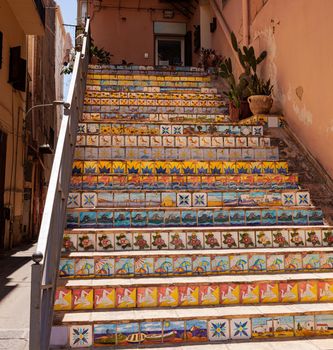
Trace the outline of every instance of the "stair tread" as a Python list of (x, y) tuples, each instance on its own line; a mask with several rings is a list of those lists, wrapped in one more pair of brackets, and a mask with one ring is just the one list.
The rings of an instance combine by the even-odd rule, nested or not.
[(254, 274), (241, 275), (197, 276), (187, 276), (184, 280), (184, 276), (180, 277), (146, 277), (131, 278), (123, 279), (125, 278), (103, 279), (83, 279), (67, 280), (65, 284), (66, 287), (99, 287), (104, 286), (108, 287), (127, 286), (136, 286), (168, 284), (169, 285), (177, 284), (194, 283), (206, 284), (215, 283), (236, 283), (269, 281), (274, 282), (274, 281), (309, 280), (324, 280), (333, 279), (333, 273), (325, 272), (327, 273), (306, 273), (274, 275), (269, 274), (252, 275)]
[(144, 251), (140, 250), (116, 251), (101, 252), (97, 251), (89, 252), (73, 252), (66, 254), (63, 253), (63, 256), (74, 258), (85, 257), (94, 257), (113, 256), (117, 257), (124, 256), (152, 256), (161, 255), (166, 256), (189, 255), (211, 255), (224, 254), (226, 255), (250, 253), (254, 254), (255, 253), (279, 253), (283, 252), (285, 253), (320, 252), (324, 251), (329, 252), (333, 251), (332, 247), (292, 247), (288, 248), (249, 248), (251, 249), (243, 248), (232, 249), (198, 250), (168, 250), (170, 249), (162, 250), (148, 250)]
[(66, 312), (61, 315), (61, 322), (66, 323), (116, 322), (129, 321), (136, 321), (160, 319), (174, 320), (181, 319), (221, 317), (229, 317), (264, 316), (284, 314), (290, 315), (292, 314), (333, 313), (333, 303), (306, 303), (288, 305), (259, 305), (255, 306), (249, 305), (233, 306), (195, 307), (168, 309), (159, 308), (153, 309), (117, 310), (110, 312), (99, 311), (85, 312)]

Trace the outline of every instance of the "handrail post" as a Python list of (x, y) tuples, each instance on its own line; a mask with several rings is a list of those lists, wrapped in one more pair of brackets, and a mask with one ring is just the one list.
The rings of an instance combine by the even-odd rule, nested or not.
[(38, 263), (34, 263), (31, 267), (31, 287), (30, 306), (31, 310), (30, 311), (30, 320), (29, 343), (29, 349), (37, 350), (41, 350), (40, 346), (41, 346), (40, 342), (41, 322), (41, 311), (40, 307), (41, 293), (42, 270), (42, 266)]

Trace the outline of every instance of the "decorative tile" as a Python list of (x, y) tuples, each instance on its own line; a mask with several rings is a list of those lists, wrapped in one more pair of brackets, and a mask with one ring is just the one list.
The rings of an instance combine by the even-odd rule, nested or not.
[(212, 232), (204, 232), (204, 248), (206, 249), (210, 249), (221, 248), (221, 233), (219, 232), (214, 231)]
[(299, 316), (295, 316), (295, 336), (310, 337), (315, 335), (315, 327), (314, 316), (312, 315), (307, 315), (305, 316), (301, 315)]
[(133, 246), (134, 250), (147, 250), (151, 249), (150, 242), (150, 233), (143, 233), (139, 232), (137, 233), (133, 233)]
[(57, 288), (55, 295), (54, 308), (55, 311), (60, 311), (71, 310), (72, 306), (72, 292), (70, 289), (64, 288)]
[(275, 316), (273, 321), (274, 323), (274, 337), (285, 337), (289, 338), (294, 336), (294, 317), (292, 316)]
[(140, 330), (141, 334), (145, 336), (143, 339), (142, 343), (145, 344), (152, 344), (161, 343), (162, 341), (163, 335), (162, 326), (162, 322), (141, 322), (140, 325)]
[(92, 227), (96, 226), (96, 219), (97, 217), (96, 212), (80, 212), (80, 226), (83, 227)]
[(309, 206), (311, 204), (310, 201), (310, 196), (309, 192), (297, 192), (296, 195), (296, 205), (301, 206)]
[(169, 235), (169, 248), (178, 250), (181, 249), (185, 249), (186, 247), (186, 233), (184, 232), (170, 232)]
[(280, 292), (280, 299), (282, 303), (288, 303), (297, 302), (298, 300), (298, 286), (296, 282), (281, 282), (279, 286)]
[(179, 295), (179, 306), (198, 306), (199, 304), (199, 286), (189, 285), (187, 286), (180, 286), (178, 287)]
[(233, 248), (238, 247), (238, 232), (236, 231), (232, 231), (224, 233), (222, 230), (222, 248)]
[(190, 257), (182, 256), (184, 257), (175, 257), (174, 260), (173, 266), (173, 270), (175, 274), (190, 274), (192, 271), (192, 261)]
[(285, 262), (284, 255), (282, 254), (274, 254), (267, 256), (267, 271), (283, 271), (285, 267), (284, 266), (284, 260)]
[(132, 233), (126, 232), (124, 233), (120, 233), (115, 235), (115, 250), (132, 250), (132, 244), (133, 246), (132, 237)]
[(242, 255), (231, 255), (230, 258), (230, 270), (235, 272), (246, 271), (248, 270), (248, 256), (244, 254)]
[(130, 227), (130, 212), (115, 212), (114, 215), (114, 226), (117, 227)]
[(205, 320), (187, 320), (186, 323), (186, 338), (187, 342), (204, 342), (208, 341), (207, 326), (207, 321)]
[(206, 195), (206, 200), (207, 204), (205, 204), (209, 207), (220, 207), (222, 204), (222, 193), (215, 192), (211, 192), (207, 194)]
[(96, 237), (94, 233), (85, 233), (83, 234), (79, 234), (78, 237), (78, 251), (94, 251), (95, 249), (95, 237)]
[(192, 198), (192, 200), (193, 206), (198, 207), (206, 207), (207, 205), (207, 193), (193, 193)]
[(137, 307), (141, 308), (148, 307), (157, 307), (158, 303), (158, 291), (157, 287), (138, 287), (137, 290)]
[(183, 321), (173, 321), (165, 320), (163, 324), (163, 331), (164, 329), (163, 336), (163, 342), (166, 343), (179, 343), (184, 341), (185, 339), (185, 322)]
[(109, 345), (111, 346), (115, 344), (116, 344), (116, 328), (117, 328), (116, 324), (95, 324), (94, 327), (94, 344), (96, 347), (101, 346), (105, 346)]
[(148, 275), (153, 274), (154, 270), (154, 258), (150, 257), (139, 257), (135, 259), (135, 275), (141, 276), (142, 275)]
[(69, 332), (70, 337), (69, 338), (69, 343), (70, 347), (75, 348), (84, 348), (91, 347), (93, 342), (92, 335), (92, 326), (90, 325), (81, 325), (77, 326), (71, 326)]
[(260, 300), (261, 303), (275, 303), (279, 302), (279, 284), (276, 282), (264, 282), (259, 284), (259, 288)]
[(137, 337), (139, 333), (139, 323), (126, 323), (122, 324), (117, 324), (117, 333), (116, 337), (117, 341), (117, 345), (131, 345), (133, 344), (129, 340), (133, 338), (137, 338)]
[(109, 277), (114, 275), (115, 269), (115, 263), (113, 258), (104, 258), (100, 257), (95, 259), (95, 275), (98, 276), (107, 276)]
[(289, 231), (290, 237), (290, 246), (293, 247), (304, 247), (305, 245), (305, 235), (304, 237), (305, 232), (302, 230), (291, 230)]
[(296, 197), (295, 193), (291, 192), (289, 193), (282, 193), (282, 205), (285, 206), (292, 206), (296, 205)]
[(160, 257), (156, 257), (154, 263), (154, 270), (156, 274), (166, 275), (173, 272), (174, 271), (172, 258), (164, 257), (158, 258)]
[(93, 289), (81, 288), (83, 289), (73, 289), (72, 294), (73, 292), (73, 310), (89, 310), (93, 309)]
[(251, 323), (252, 321), (252, 337), (255, 338), (269, 338), (273, 337), (274, 327), (274, 321), (272, 318), (264, 317), (261, 317), (257, 318), (252, 318)]
[(152, 234), (151, 243), (152, 249), (157, 249), (161, 250), (164, 249), (168, 249), (168, 241), (169, 237), (168, 236), (168, 232), (157, 232)]
[(322, 314), (320, 315), (315, 315), (315, 324), (316, 334), (320, 336), (325, 336), (332, 335), (333, 331), (333, 317), (332, 315), (328, 315)]
[(265, 271), (266, 269), (266, 254), (252, 253), (249, 258), (249, 270), (252, 271)]
[(208, 321), (208, 335), (209, 341), (221, 341), (228, 340), (230, 337), (229, 322), (229, 320), (225, 319), (216, 319)]
[(306, 246), (313, 247), (317, 246), (321, 246), (322, 244), (321, 230), (306, 230), (305, 233), (305, 238)]
[(280, 230), (276, 231), (272, 231), (273, 248), (274, 247), (285, 247), (289, 246), (289, 235), (288, 230)]
[(82, 207), (87, 208), (95, 208), (97, 205), (97, 194), (95, 193), (83, 193), (82, 196), (81, 200), (82, 204)]
[(63, 241), (62, 252), (68, 252), (75, 251), (78, 249), (77, 244), (77, 235), (75, 234), (71, 234), (65, 233), (63, 237)]
[(74, 259), (62, 258), (61, 260), (60, 258), (59, 269), (59, 276), (62, 277), (69, 277), (74, 275)]
[(97, 223), (98, 227), (105, 227), (109, 228), (113, 227), (113, 213), (111, 212), (98, 212), (97, 215)]
[(259, 302), (259, 285), (257, 285), (254, 283), (245, 283), (240, 285), (241, 301), (242, 304), (258, 304)]
[(119, 287), (117, 288), (116, 289), (116, 300), (117, 308), (131, 308), (136, 307), (136, 288), (126, 287), (127, 288)]
[(251, 337), (251, 320), (248, 318), (244, 318), (242, 319), (232, 319), (230, 322), (230, 327), (231, 339), (250, 339)]
[(82, 276), (93, 276), (94, 274), (94, 259), (78, 258), (79, 259), (75, 259), (75, 272), (74, 270), (75, 275)]
[(114, 249), (114, 234), (102, 233), (97, 233), (97, 240), (96, 244), (97, 248), (97, 251), (113, 251)]
[(261, 248), (267, 247), (271, 247), (273, 246), (272, 237), (272, 232), (270, 231), (257, 231), (256, 234), (256, 247)]
[(317, 281), (312, 281), (308, 280), (310, 281), (302, 281), (298, 282), (299, 296), (301, 302), (316, 302), (317, 300), (318, 290), (318, 286)]
[(255, 243), (255, 232), (253, 231), (246, 231), (244, 232), (239, 232), (239, 247), (241, 248), (245, 248), (254, 247)]

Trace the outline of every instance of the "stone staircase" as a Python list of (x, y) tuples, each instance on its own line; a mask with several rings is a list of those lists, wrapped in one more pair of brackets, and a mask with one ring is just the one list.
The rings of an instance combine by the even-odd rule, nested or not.
[(83, 119), (79, 125), (68, 210), (54, 309), (55, 313), (51, 342), (54, 348), (142, 347), (183, 345), (201, 343), (200, 348), (221, 342), (287, 339), (331, 336), (333, 332), (333, 278), (330, 272), (333, 266), (333, 229), (325, 223), (322, 211), (312, 204), (309, 191), (300, 187), (297, 169), (288, 170), (288, 159), (282, 156), (280, 138), (269, 136), (268, 127), (281, 128), (284, 121), (279, 117), (270, 117), (262, 124), (256, 117), (242, 124), (230, 124), (225, 104), (205, 74), (196, 68), (179, 68), (175, 70), (156, 70), (152, 67), (109, 67), (91, 66), (88, 74)]

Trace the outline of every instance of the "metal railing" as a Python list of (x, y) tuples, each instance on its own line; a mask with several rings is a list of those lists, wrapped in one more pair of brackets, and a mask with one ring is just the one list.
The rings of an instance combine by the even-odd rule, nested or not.
[(36, 251), (32, 257), (33, 263), (31, 274), (31, 290), (30, 329), (29, 346), (30, 350), (48, 350), (53, 320), (53, 306), (57, 280), (57, 272), (59, 264), (65, 219), (66, 204), (69, 188), (78, 122), (82, 114), (83, 102), (89, 60), (90, 40), (90, 20), (87, 18), (81, 51), (76, 53), (72, 77), (67, 98), (64, 104), (65, 108), (60, 128), (45, 204)]

